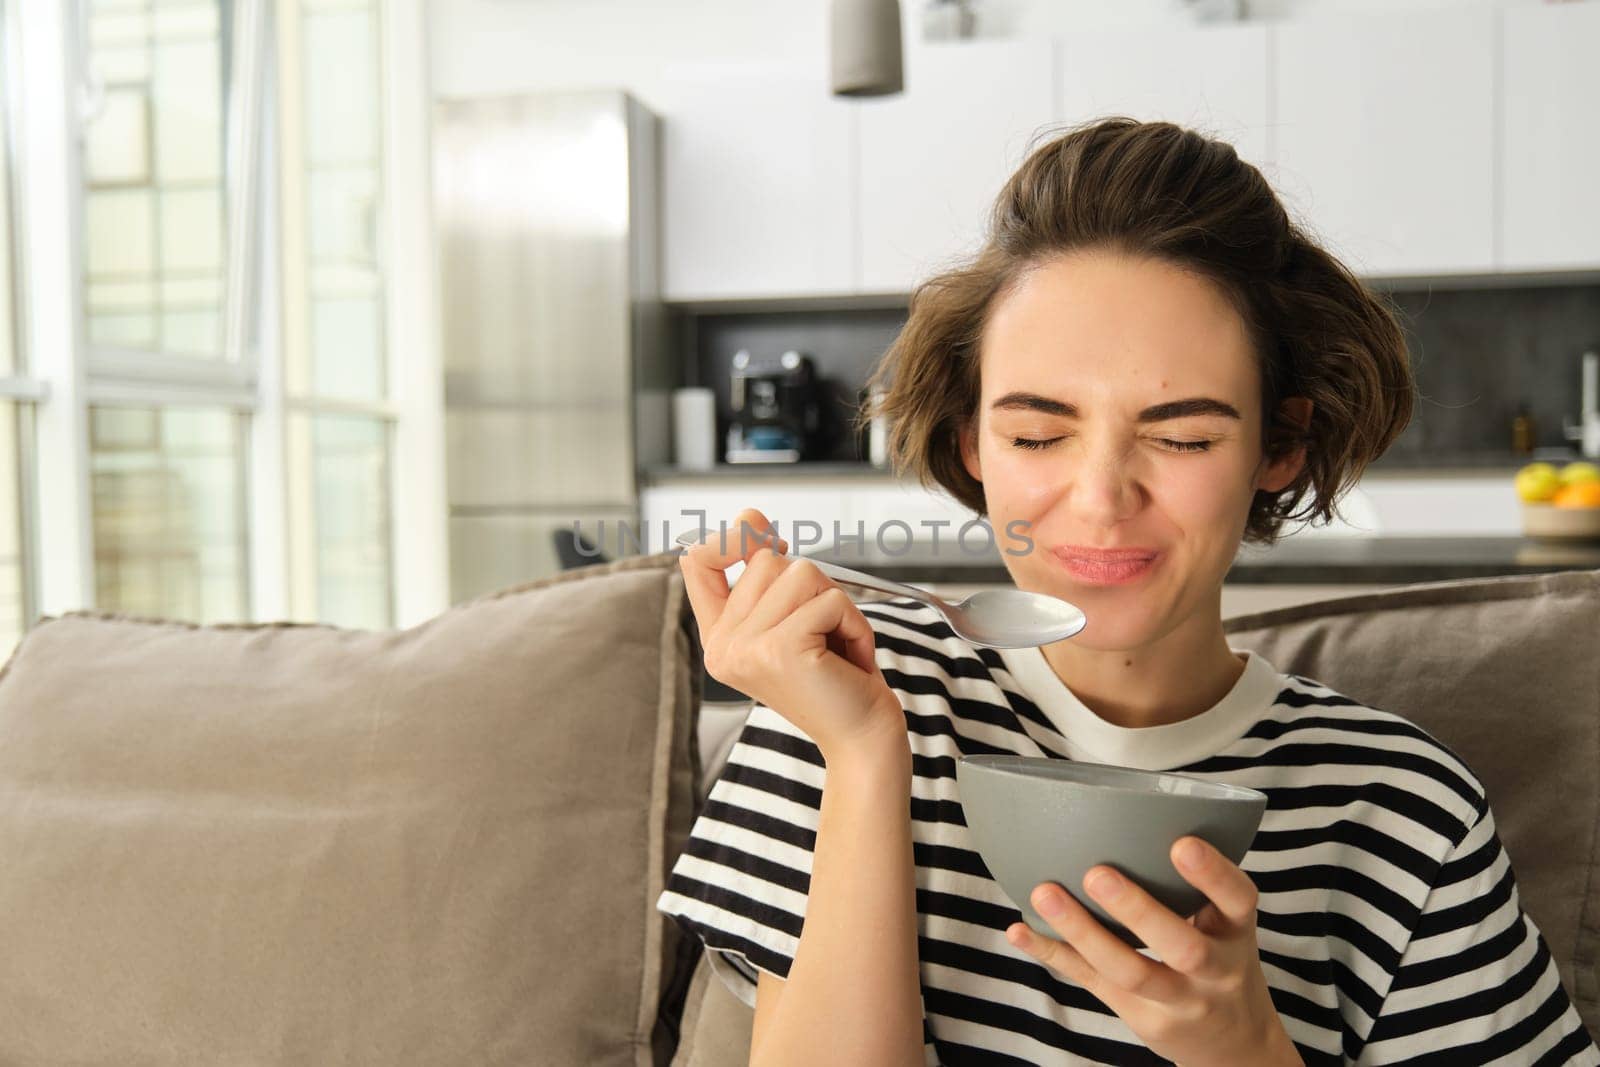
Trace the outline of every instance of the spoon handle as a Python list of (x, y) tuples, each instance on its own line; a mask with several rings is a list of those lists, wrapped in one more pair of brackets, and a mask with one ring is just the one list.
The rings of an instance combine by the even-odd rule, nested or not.
[[(793, 559), (807, 559), (826, 575), (838, 582), (852, 585), (892, 596), (906, 597), (937, 607), (943, 607), (943, 601), (928, 591), (811, 557), (802, 556), (791, 550), (787, 557)], [(685, 548), (708, 540), (711, 532), (703, 529), (687, 532), (677, 537), (674, 543)]]
[(791, 558), (806, 558), (823, 573), (836, 581), (849, 584), (893, 596), (906, 597), (935, 606), (942, 606), (942, 601), (932, 593), (912, 586), (882, 578), (839, 565), (810, 557), (802, 557), (791, 554)]

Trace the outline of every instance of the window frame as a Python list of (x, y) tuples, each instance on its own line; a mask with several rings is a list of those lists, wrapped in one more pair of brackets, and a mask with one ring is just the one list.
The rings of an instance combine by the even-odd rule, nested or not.
[[(73, 460), (88, 485), (92, 471), (92, 450), (87, 433), (92, 409), (105, 407), (176, 408), (215, 408), (245, 420), (238, 466), (242, 477), (244, 583), (239, 595), (249, 621), (263, 621), (262, 610), (275, 606), (270, 589), (275, 577), (260, 556), (263, 527), (280, 513), (270, 506), (270, 485), (263, 500), (259, 453), (273, 444), (263, 435), (258, 416), (263, 406), (260, 326), (265, 310), (257, 280), (265, 242), (260, 181), (263, 145), (260, 129), (264, 86), (261, 76), (266, 60), (265, 0), (221, 0), (219, 40), (228, 52), (228, 79), (222, 100), (225, 128), (222, 183), (225, 221), (221, 350), (215, 358), (96, 343), (88, 339), (85, 281), (87, 190), (85, 178), (85, 127), (89, 118), (82, 106), (70, 107), (74, 179), (69, 192), (77, 241), (72, 245), (82, 369), (82, 446)], [(77, 89), (68, 99), (93, 98), (98, 92), (90, 65), (88, 0), (76, 0), (66, 29), (77, 68), (67, 75)], [(92, 497), (84, 501), (82, 519), (87, 571), (79, 580), (84, 604), (98, 606)]]
[[(49, 615), (96, 607), (88, 439), (89, 407), (101, 404), (221, 406), (246, 412), (247, 602), (253, 622), (293, 619), (292, 590), (296, 580), (288, 519), (288, 419), (292, 413), (358, 415), (380, 418), (387, 427), (391, 622), (401, 628), (429, 619), (449, 606), (448, 519), (444, 477), (443, 371), (437, 325), (428, 128), (432, 108), (424, 0), (378, 0), (384, 60), (380, 82), (381, 180), (386, 184), (377, 222), (382, 261), (387, 398), (374, 404), (285, 396), (281, 314), (284, 304), (275, 109), (280, 105), (270, 26), (274, 0), (235, 0), (235, 12), (255, 11), (261, 31), (256, 94), (240, 119), (230, 112), (230, 151), (253, 155), (252, 189), (232, 205), (254, 205), (245, 222), (230, 222), (235, 296), (227, 313), (240, 315), (229, 336), (244, 359), (218, 374), (219, 360), (198, 358), (172, 365), (153, 353), (116, 351), (86, 343), (82, 116), (77, 107), (85, 58), (79, 4), (32, 6), (11, 46), (29, 59), (20, 76), (33, 107), (12, 130), (28, 150), (25, 162), (14, 159), (23, 190), (15, 214), (35, 223), (17, 245), (31, 285), (17, 316), (27, 335), (37, 385), (26, 386), (37, 419), (29, 468), (39, 495), (30, 504), (38, 537), (38, 609)], [(0, 15), (15, 6), (0, 0)], [(254, 138), (239, 140), (252, 125)]]
[(13, 357), (13, 370), (0, 377), (0, 399), (16, 405), (15, 458), (16, 463), (21, 612), (22, 628), (31, 628), (40, 618), (38, 562), (40, 545), (35, 496), (38, 458), (34, 430), (37, 406), (50, 398), (49, 384), (31, 375), (22, 319), (27, 313), (27, 285), (21, 250), (26, 237), (27, 215), (17, 210), (21, 187), (16, 160), (20, 158), (18, 126), (24, 85), (20, 67), (21, 51), (18, 28), (18, 5), (6, 0), (0, 0), (0, 155), (7, 240), (0, 253), (5, 259), (10, 315), (0, 327), (7, 331)]
[[(299, 0), (277, 0), (274, 34), (273, 95), (278, 111), (274, 131), (278, 139), (276, 174), (279, 260), (278, 319), (281, 330), (276, 351), (282, 386), (283, 438), (290, 464), (297, 458), (291, 447), (291, 424), (297, 417), (308, 420), (310, 470), (286, 470), (285, 493), (290, 582), (288, 608), (294, 618), (313, 619), (322, 614), (316, 560), (318, 516), (314, 505), (315, 421), (320, 415), (371, 419), (382, 426), (388, 466), (388, 574), (386, 594), (391, 623), (397, 620), (401, 581), (395, 546), (399, 535), (396, 452), (400, 414), (392, 400), (397, 363), (393, 345), (387, 222), (394, 215), (389, 192), (389, 117), (383, 104), (391, 90), (388, 29), (391, 13), (383, 0), (371, 2), (377, 21), (379, 125), (377, 169), (380, 190), (375, 210), (374, 261), (381, 281), (383, 389), (377, 398), (327, 396), (314, 393), (309, 382), (300, 390), (290, 387), (288, 370), (292, 355), (310, 365), (311, 262), (305, 148), (308, 138), (302, 117), (304, 77), (281, 78), (292, 55), (295, 75), (303, 71), (302, 33), (304, 13)], [(295, 37), (292, 53), (286, 41)]]
[[(229, 73), (222, 100), (225, 127), (223, 196), (226, 223), (222, 299), (222, 336), (219, 357), (185, 356), (160, 350), (93, 343), (84, 335), (86, 373), (91, 380), (177, 384), (192, 389), (214, 388), (222, 392), (255, 387), (261, 367), (253, 330), (259, 319), (259, 290), (254, 285), (262, 238), (259, 202), (261, 77), (265, 56), (264, 0), (216, 0), (224, 8), (220, 21), (228, 35)], [(103, 95), (89, 64), (89, 0), (77, 0), (70, 21), (78, 69), (79, 99)], [(82, 105), (74, 111), (77, 180), (71, 188), (77, 228), (82, 235), (87, 204), (83, 154), (86, 116)], [(84, 245), (74, 249), (82, 285)]]
[[(386, 424), (388, 444), (390, 602), (393, 625), (403, 627), (420, 623), (449, 605), (448, 508), (445, 481), (443, 370), (438, 326), (429, 133), (433, 102), (428, 76), (426, 11), (422, 0), (374, 0), (378, 11), (379, 83), (379, 170), (381, 187), (374, 235), (383, 288), (383, 345), (385, 396), (372, 400), (326, 397), (288, 391), (285, 374), (288, 339), (279, 334), (274, 350), (274, 417), (284, 422), (280, 440), (288, 443), (287, 420), (294, 416), (336, 415), (374, 418)], [(285, 543), (291, 592), (285, 607), (295, 617), (308, 617), (317, 577), (303, 566), (304, 550)], [(275, 83), (283, 63), (276, 61), (269, 66), (274, 105), (286, 112), (299, 104), (298, 88), (281, 92)], [(279, 259), (276, 279), (286, 290), (296, 266)], [(271, 179), (281, 188), (282, 175), (294, 160), (282, 152)], [(280, 39), (293, 18), (280, 8), (275, 39)], [(273, 135), (284, 136), (285, 114), (271, 124)], [(279, 240), (271, 252), (286, 258), (292, 249)], [(287, 294), (280, 294), (277, 327), (281, 330)], [(284, 212), (285, 198), (274, 196), (272, 211)], [(300, 120), (289, 115), (291, 129)]]
[[(211, 410), (225, 416), (235, 424), (239, 451), (230, 464), (241, 481), (240, 489), (231, 503), (236, 511), (240, 575), (243, 580), (238, 594), (245, 611), (242, 621), (257, 618), (254, 600), (255, 585), (252, 580), (254, 548), (251, 535), (251, 509), (250, 482), (253, 449), (252, 408), (241, 398), (237, 403), (223, 403), (210, 398), (197, 402), (174, 397), (169, 390), (162, 390), (157, 401), (142, 390), (135, 388), (124, 391), (109, 389), (92, 396), (88, 405), (90, 412), (90, 437), (86, 445), (85, 461), (89, 464), (91, 483), (94, 473), (93, 411), (122, 408), (153, 411), (159, 418), (174, 410), (196, 409)], [(89, 577), (97, 590), (100, 576), (96, 573)]]

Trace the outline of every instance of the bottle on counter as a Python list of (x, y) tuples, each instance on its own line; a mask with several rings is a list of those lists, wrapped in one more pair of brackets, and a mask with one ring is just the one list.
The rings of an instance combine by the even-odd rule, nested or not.
[(1535, 449), (1536, 435), (1532, 417), (1529, 413), (1526, 404), (1520, 404), (1516, 416), (1512, 419), (1511, 436), (1511, 448), (1513, 453), (1519, 456), (1531, 456)]

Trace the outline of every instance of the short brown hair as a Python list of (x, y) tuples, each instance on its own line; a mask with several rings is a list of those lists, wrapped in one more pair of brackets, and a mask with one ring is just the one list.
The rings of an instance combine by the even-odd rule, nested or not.
[[(980, 340), (990, 308), (1025, 270), (1055, 255), (1098, 248), (1156, 258), (1209, 278), (1226, 293), (1250, 332), (1262, 371), (1263, 451), (1275, 457), (1304, 444), (1307, 460), (1297, 479), (1278, 493), (1256, 492), (1243, 540), (1270, 545), (1288, 520), (1332, 521), (1336, 502), (1410, 422), (1415, 386), (1396, 310), (1292, 222), (1265, 178), (1227, 143), (1167, 122), (1141, 122), (1118, 116), (1077, 126), (1033, 149), (993, 205), (987, 240), (967, 262), (921, 282), (913, 292), (907, 321), (869, 379), (868, 388), (883, 395), (860, 410), (860, 425), (879, 414), (889, 421), (888, 453), (892, 469), (944, 490), (980, 515), (987, 514), (983, 488), (961, 462), (961, 435), (975, 422), (980, 394)], [(1314, 407), (1305, 431), (1280, 417), (1279, 402), (1288, 396), (1308, 397)]]

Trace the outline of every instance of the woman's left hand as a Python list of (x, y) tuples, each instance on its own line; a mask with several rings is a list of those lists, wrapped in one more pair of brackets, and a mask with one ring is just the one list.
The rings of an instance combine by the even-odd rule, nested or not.
[(1175, 843), (1170, 856), (1178, 872), (1210, 900), (1192, 921), (1182, 919), (1128, 879), (1105, 865), (1090, 869), (1083, 888), (1107, 913), (1139, 937), (1161, 959), (1157, 961), (1140, 954), (1112, 933), (1056, 883), (1043, 883), (1034, 890), (1031, 903), (1063, 939), (1044, 938), (1019, 921), (1007, 929), (1008, 940), (1063, 976), (1079, 984), (1113, 1010), (1153, 1051), (1186, 1067), (1251, 1064), (1303, 1064), (1272, 1003), (1260, 962), (1256, 936), (1257, 887), (1243, 871), (1202, 839), (1186, 836)]

